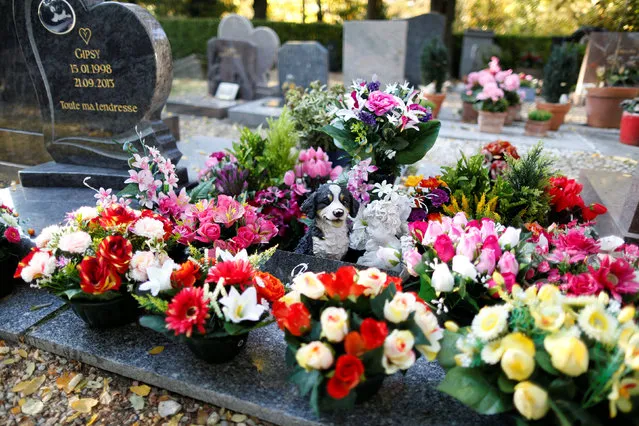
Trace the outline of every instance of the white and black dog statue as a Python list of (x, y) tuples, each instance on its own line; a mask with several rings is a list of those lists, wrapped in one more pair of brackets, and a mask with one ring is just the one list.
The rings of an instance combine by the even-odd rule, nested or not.
[(347, 222), (348, 216), (355, 217), (359, 209), (359, 203), (345, 187), (332, 183), (322, 185), (304, 201), (301, 209), (313, 223), (308, 229), (296, 248), (295, 253), (311, 255), (337, 260), (341, 260), (349, 250), (349, 241), (350, 227)]

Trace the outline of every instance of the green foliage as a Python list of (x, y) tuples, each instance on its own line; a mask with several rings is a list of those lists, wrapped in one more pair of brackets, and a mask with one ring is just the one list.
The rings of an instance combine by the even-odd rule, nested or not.
[(278, 185), (287, 171), (293, 169), (297, 158), (296, 148), (299, 138), (295, 129), (295, 123), (288, 108), (284, 108), (278, 119), (266, 119), (269, 127), (267, 131), (266, 144), (264, 148), (264, 158), (272, 184)]
[(267, 141), (258, 132), (254, 132), (247, 128), (242, 128), (240, 136), (240, 140), (232, 144), (231, 154), (236, 157), (239, 169), (248, 171), (249, 175), (247, 179), (248, 185), (248, 189), (256, 191), (269, 186), (268, 172), (267, 165), (264, 160), (264, 154)]
[(501, 392), (496, 384), (499, 376), (494, 374), (490, 375), (478, 369), (458, 367), (454, 367), (448, 370), (444, 379), (438, 387), (439, 390), (452, 396), (481, 414), (496, 414), (511, 410), (513, 407), (511, 395)]
[(168, 309), (168, 302), (158, 297), (153, 296), (148, 294), (144, 295), (139, 295), (133, 294), (133, 296), (139, 304), (144, 310), (152, 314), (158, 314), (163, 315)]
[(508, 101), (504, 98), (502, 98), (495, 102), (490, 99), (479, 101), (476, 102), (475, 107), (478, 111), (493, 112), (506, 112), (508, 107)]
[(449, 66), (448, 61), (448, 50), (442, 40), (437, 37), (433, 37), (424, 47), (421, 58), (421, 67), (422, 81), (425, 86), (433, 82), (435, 83), (435, 89), (436, 93), (441, 93), (443, 85), (445, 81)]
[(553, 114), (551, 112), (544, 110), (531, 110), (528, 115), (528, 119), (534, 121), (547, 121), (551, 119)]
[(629, 113), (639, 114), (639, 97), (632, 99), (628, 99), (621, 102), (620, 106), (621, 106), (623, 110)]
[(441, 179), (447, 184), (453, 195), (460, 196), (462, 194), (481, 194), (490, 191), (490, 179), (488, 170), (484, 165), (484, 159), (483, 155), (476, 155), (468, 158), (461, 152), (461, 158), (457, 163), (455, 167), (442, 167), (443, 173)]
[(580, 66), (579, 53), (575, 45), (569, 43), (553, 46), (552, 52), (544, 68), (544, 76), (542, 90), (542, 95), (547, 102), (552, 103), (558, 103), (562, 94), (568, 94), (577, 81)]
[(311, 83), (310, 87), (305, 90), (297, 87), (286, 92), (286, 105), (290, 112), (293, 119), (300, 138), (301, 147), (306, 149), (312, 147), (317, 148), (321, 148), (325, 151), (335, 151), (336, 148), (333, 142), (333, 138), (321, 131), (322, 127), (330, 124), (331, 117), (327, 110), (329, 105), (335, 104), (338, 96), (345, 93), (345, 88), (341, 84), (328, 88), (317, 81)]

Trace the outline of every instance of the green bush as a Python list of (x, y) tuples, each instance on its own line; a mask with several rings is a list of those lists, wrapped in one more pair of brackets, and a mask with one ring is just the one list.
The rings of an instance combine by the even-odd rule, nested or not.
[(576, 47), (568, 43), (554, 46), (551, 55), (544, 68), (544, 76), (542, 90), (542, 96), (546, 102), (553, 103), (558, 103), (562, 94), (568, 94), (577, 81), (580, 66), (579, 53)]
[(544, 110), (533, 110), (528, 113), (528, 116), (529, 120), (536, 121), (547, 121), (551, 119), (553, 114), (551, 112)]
[(441, 93), (445, 81), (449, 66), (448, 59), (449, 55), (448, 50), (442, 40), (434, 36), (424, 47), (421, 58), (421, 64), (422, 84), (427, 85), (434, 81), (435, 85), (435, 89), (436, 93)]

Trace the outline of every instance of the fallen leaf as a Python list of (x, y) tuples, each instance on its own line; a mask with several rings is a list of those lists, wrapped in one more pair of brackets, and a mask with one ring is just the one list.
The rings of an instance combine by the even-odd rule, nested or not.
[(25, 370), (25, 374), (23, 377), (24, 380), (30, 378), (35, 370), (35, 363), (30, 361), (27, 361), (27, 365)]
[(64, 422), (66, 424), (71, 423), (77, 419), (82, 413), (81, 412), (77, 412), (72, 415), (66, 418)]
[(0, 355), (4, 355), (10, 352), (10, 348), (8, 347), (0, 347)]
[(87, 414), (91, 412), (93, 407), (97, 405), (100, 402), (96, 399), (92, 398), (84, 398), (78, 399), (70, 402), (70, 407), (75, 410), (81, 413)]
[(17, 407), (13, 407), (10, 411), (12, 414), (16, 415), (20, 413), (21, 411), (21, 407), (19, 406), (15, 406)]
[(28, 354), (26, 350), (22, 349), (20, 349), (19, 348), (18, 353), (22, 358), (27, 358)]
[(145, 403), (145, 401), (141, 396), (134, 394), (129, 397), (129, 400), (132, 406), (136, 411), (140, 411), (144, 409)]
[(60, 389), (64, 390), (67, 393), (71, 393), (80, 382), (83, 378), (83, 375), (78, 373), (72, 372), (66, 372), (56, 380), (56, 386)]
[(171, 419), (167, 424), (167, 426), (178, 426), (179, 424), (180, 419), (182, 418), (184, 414), (182, 413), (180, 413), (171, 418)]
[(10, 365), (15, 363), (19, 361), (19, 359), (9, 358), (10, 359), (3, 360), (2, 364), (5, 365)]
[(109, 405), (112, 402), (113, 398), (110, 393), (109, 390), (109, 385), (112, 379), (110, 378), (106, 378), (108, 379), (104, 379), (103, 388), (103, 390), (99, 398), (101, 404), (105, 405)]
[(44, 408), (44, 404), (40, 400), (29, 398), (25, 402), (21, 407), (22, 413), (29, 415), (35, 415), (41, 412)]
[(16, 393), (21, 392), (23, 396), (27, 396), (37, 392), (40, 387), (41, 387), (45, 380), (45, 376), (43, 375), (35, 378), (31, 380), (25, 381), (20, 382), (12, 388), (12, 392)]
[(148, 351), (148, 353), (152, 355), (156, 355), (161, 353), (164, 351), (165, 347), (163, 346), (157, 346)]
[(142, 385), (138, 386), (132, 386), (129, 388), (131, 392), (141, 397), (146, 397), (150, 393), (151, 389), (149, 386), (145, 385)]
[(95, 423), (99, 416), (97, 413), (93, 415), (89, 421), (90, 422), (87, 422), (86, 426), (91, 426)]
[(102, 388), (103, 384), (102, 380), (89, 380), (86, 385), (87, 388), (90, 389), (97, 389)]
[(88, 379), (84, 378), (80, 383), (75, 386), (74, 391), (74, 393), (80, 393), (83, 388), (86, 387), (86, 386), (88, 382)]

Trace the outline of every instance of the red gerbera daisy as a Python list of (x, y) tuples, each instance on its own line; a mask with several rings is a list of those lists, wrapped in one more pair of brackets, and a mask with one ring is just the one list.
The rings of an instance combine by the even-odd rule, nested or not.
[(221, 279), (224, 278), (226, 285), (230, 285), (245, 284), (251, 282), (253, 278), (254, 271), (250, 263), (247, 259), (236, 259), (221, 262), (210, 268), (206, 281), (207, 282), (217, 282)]
[(202, 288), (192, 287), (188, 287), (178, 292), (169, 305), (166, 314), (167, 329), (175, 331), (175, 335), (184, 334), (190, 338), (194, 327), (197, 327), (198, 332), (204, 334), (205, 330), (204, 326), (206, 319), (210, 317), (208, 310), (208, 304), (209, 300), (204, 298), (204, 292)]

